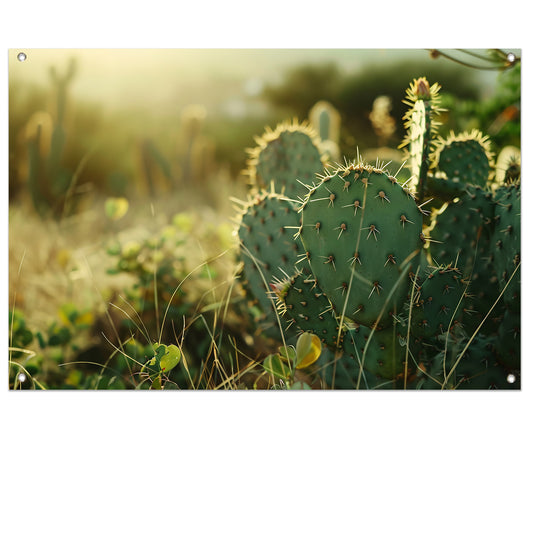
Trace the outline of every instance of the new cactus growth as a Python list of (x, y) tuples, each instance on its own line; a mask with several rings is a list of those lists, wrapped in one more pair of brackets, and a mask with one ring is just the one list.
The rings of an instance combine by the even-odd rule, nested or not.
[(409, 108), (404, 117), (407, 133), (399, 148), (406, 148), (409, 167), (417, 185), (417, 192), (420, 202), (425, 198), (426, 179), (430, 163), (430, 152), (431, 144), (440, 124), (436, 120), (442, 110), (439, 106), (441, 98), (439, 92), (441, 87), (436, 83), (430, 86), (426, 78), (419, 78), (412, 81), (406, 92), (406, 99), (404, 103), (408, 104)]

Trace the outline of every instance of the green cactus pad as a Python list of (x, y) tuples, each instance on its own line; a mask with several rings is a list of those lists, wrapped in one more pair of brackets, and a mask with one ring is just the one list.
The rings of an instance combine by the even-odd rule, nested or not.
[(505, 184), (512, 184), (517, 182), (520, 180), (521, 172), (521, 152), (519, 148), (510, 145), (503, 148), (498, 155), (495, 167), (495, 177), (494, 182), (497, 187)]
[(382, 168), (376, 168), (360, 163), (338, 168), (333, 174), (327, 174), (317, 186), (310, 191), (302, 206), (302, 224), (300, 234), (314, 276), (331, 301), (337, 316), (345, 316), (358, 323), (371, 327), (378, 321), (382, 327), (392, 322), (392, 315), (405, 294), (408, 271), (415, 262), (420, 260), (419, 255), (425, 239), (422, 233), (422, 215), (410, 191), (400, 185), (395, 178)]
[[(374, 330), (372, 335), (371, 329), (365, 328), (365, 333), (361, 339), (357, 339), (356, 342), (362, 356), (361, 362), (365, 370), (377, 378), (391, 380), (403, 379), (406, 359), (406, 352), (405, 348), (401, 346), (395, 328), (389, 328), (379, 331)], [(408, 374), (412, 371), (408, 368)]]
[[(499, 291), (493, 263), (494, 253), (491, 243), (494, 214), (494, 201), (491, 193), (479, 187), (468, 186), (459, 199), (447, 205), (447, 207), (434, 215), (430, 229), (431, 242), (429, 247), (433, 258), (438, 264), (449, 265), (459, 268), (468, 284), (466, 296), (461, 303), (462, 312), (459, 316), (466, 331), (472, 334), (491, 309), (498, 296)], [(486, 322), (485, 327), (492, 328), (492, 319)], [(492, 318), (497, 315), (493, 311)]]
[(296, 210), (296, 203), (274, 192), (263, 192), (245, 206), (240, 215), (238, 233), (241, 249), (241, 258), (243, 262), (243, 272), (247, 288), (258, 302), (261, 309), (266, 313), (271, 315), (273, 311), (273, 304), (269, 295), (270, 291), (270, 283), (285, 276), (294, 269), (294, 265), (304, 253), (300, 243), (294, 238), (294, 234), (300, 222), (300, 216)]
[(260, 138), (256, 138), (257, 147), (249, 151), (250, 157), (247, 170), (252, 188), (256, 190), (267, 187), (273, 183), (276, 190), (294, 199), (303, 198), (316, 179), (316, 174), (323, 171), (325, 160), (319, 150), (319, 138), (309, 125), (294, 123), (281, 123), (274, 131), (269, 130)]
[(446, 371), (447, 378), (445, 388), (484, 390), (489, 389), (515, 389), (520, 387), (519, 380), (512, 382), (508, 380), (509, 371), (497, 362), (495, 354), (493, 341), (489, 336), (477, 335), (466, 348), (467, 337), (460, 343), (448, 346), (448, 350), (437, 355), (432, 363), (431, 373), (442, 386), (444, 382), (444, 367)]
[(457, 264), (466, 275), (470, 274), (473, 262), (480, 251), (478, 248), (480, 244), (488, 245), (490, 232), (490, 224), (492, 220), (494, 207), (491, 194), (479, 187), (466, 187), (460, 199), (448, 204), (433, 215), (430, 231), (431, 240), (430, 249), (433, 258), (439, 264)]
[(319, 373), (328, 388), (332, 389), (349, 390), (357, 389), (362, 390), (387, 390), (393, 388), (394, 382), (389, 379), (378, 378), (365, 369), (361, 369), (359, 362), (355, 357), (347, 357), (345, 353), (342, 357), (330, 350), (325, 349), (320, 359), (321, 363), (321, 369)]
[(306, 331), (316, 334), (320, 339), (322, 343), (327, 345), (334, 349), (342, 347), (342, 336), (340, 332), (339, 324), (333, 312), (329, 301), (314, 279), (299, 272), (293, 276), (279, 283), (273, 284), (273, 290), (278, 300), (278, 308), (281, 315), (290, 320), (302, 331)]
[(487, 137), (477, 130), (473, 130), (469, 133), (464, 132), (458, 135), (451, 132), (447, 139), (440, 138), (435, 144), (435, 148), (431, 156), (432, 160), (432, 166), (445, 173), (449, 180), (459, 178), (465, 187), (469, 184), (484, 187), (492, 176), (493, 160), (493, 155), (490, 150), (490, 144)]
[(421, 284), (416, 286), (414, 301), (412, 301), (410, 334), (415, 336), (428, 338), (445, 333), (460, 316), (459, 305), (463, 298), (466, 287), (462, 279), (461, 274), (457, 268), (438, 266), (440, 267), (430, 267), (426, 278)]
[(519, 314), (506, 310), (503, 314), (501, 322), (498, 331), (498, 335), (495, 341), (495, 346), (497, 354), (497, 361), (511, 371), (519, 371), (521, 367), (521, 362), (520, 358), (521, 350), (520, 336), (521, 330), (521, 323)]
[(503, 299), (509, 309), (518, 314), (520, 310), (520, 282), (521, 240), (521, 215), (521, 188), (519, 182), (511, 185), (500, 187), (495, 193), (495, 200), (496, 204), (494, 214), (495, 221), (493, 238), (494, 266), (501, 290), (507, 286)]

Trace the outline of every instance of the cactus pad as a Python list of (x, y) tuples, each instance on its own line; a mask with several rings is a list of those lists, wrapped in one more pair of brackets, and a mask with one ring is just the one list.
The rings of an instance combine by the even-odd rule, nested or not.
[(381, 326), (391, 323), (396, 304), (405, 292), (407, 272), (413, 263), (420, 260), (419, 256), (424, 240), (422, 233), (422, 214), (409, 190), (405, 189), (384, 168), (375, 168), (360, 162), (344, 167), (340, 167), (332, 174), (327, 174), (317, 186), (310, 191), (302, 206), (302, 223), (300, 234), (313, 274), (331, 302), (337, 315), (344, 315), (356, 322), (371, 327), (379, 320)]
[(519, 313), (520, 307), (520, 272), (515, 270), (519, 267), (521, 254), (521, 242), (520, 238), (521, 230), (520, 222), (521, 204), (520, 200), (521, 194), (520, 182), (499, 188), (495, 194), (496, 207), (494, 215), (495, 223), (493, 239), (494, 265), (501, 289), (505, 288), (510, 278), (511, 280), (504, 295), (504, 302), (513, 309), (514, 313)]
[(449, 179), (459, 178), (464, 185), (476, 185), (484, 187), (491, 177), (493, 165), (493, 155), (490, 150), (490, 144), (487, 137), (477, 130), (473, 130), (469, 133), (462, 133), (456, 136), (452, 131), (447, 139), (440, 138), (435, 145), (435, 149), (432, 155), (432, 166), (445, 173)]
[(421, 285), (416, 285), (415, 296), (411, 312), (411, 335), (428, 338), (445, 333), (457, 318), (456, 311), (460, 310), (458, 306), (463, 297), (466, 285), (462, 282), (461, 274), (457, 268), (445, 267), (430, 267), (428, 275)]
[(273, 285), (274, 292), (278, 299), (278, 308), (281, 315), (290, 320), (302, 331), (307, 331), (315, 334), (320, 338), (321, 342), (335, 349), (342, 345), (342, 336), (340, 332), (338, 321), (332, 311), (331, 304), (314, 279), (299, 272), (292, 277)]
[(263, 192), (245, 206), (240, 216), (238, 234), (240, 242), (245, 281), (249, 291), (258, 302), (260, 308), (269, 315), (273, 310), (273, 304), (269, 296), (270, 289), (269, 284), (277, 278), (286, 276), (286, 272), (293, 271), (294, 265), (303, 251), (298, 241), (294, 239), (294, 228), (298, 227), (300, 218), (296, 210), (296, 203), (274, 192)]
[(276, 190), (292, 198), (299, 198), (304, 196), (313, 182), (316, 178), (316, 174), (322, 172), (325, 163), (319, 150), (319, 138), (311, 127), (295, 122), (280, 124), (274, 131), (269, 130), (260, 138), (256, 138), (257, 146), (249, 151), (250, 157), (248, 165), (248, 172), (251, 186), (255, 189), (268, 187), (272, 182)]

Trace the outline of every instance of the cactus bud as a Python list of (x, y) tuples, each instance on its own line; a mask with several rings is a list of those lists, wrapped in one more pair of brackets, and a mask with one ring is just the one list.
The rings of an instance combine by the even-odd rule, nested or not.
[(426, 100), (430, 99), (431, 94), (430, 93), (430, 87), (427, 80), (424, 76), (423, 78), (418, 78), (414, 83), (414, 93), (417, 97), (421, 99)]

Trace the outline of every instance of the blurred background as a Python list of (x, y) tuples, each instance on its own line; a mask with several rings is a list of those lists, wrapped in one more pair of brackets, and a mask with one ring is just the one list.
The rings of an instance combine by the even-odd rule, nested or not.
[[(234, 181), (246, 164), (245, 148), (253, 145), (253, 135), (260, 135), (266, 126), (274, 127), (278, 121), (290, 118), (307, 119), (312, 106), (322, 99), (331, 103), (340, 115), (340, 154), (352, 159), (357, 148), (396, 147), (404, 135), (402, 119), (406, 106), (401, 102), (412, 78), (425, 75), (430, 83), (437, 81), (442, 85), (443, 106), (454, 111), (452, 121), (444, 117), (445, 128), (459, 130), (477, 127), (487, 132), (516, 95), (516, 91), (505, 99), (497, 91), (502, 76), (498, 70), (484, 70), (487, 64), (473, 56), (450, 50), (441, 51), (481, 66), (473, 69), (426, 50), (199, 49), (189, 50), (82, 49), (24, 50), (28, 58), (23, 62), (17, 60), (18, 50), (10, 50), (9, 73), (10, 202), (18, 202), (31, 193), (36, 173), (47, 167), (48, 176), (39, 176), (41, 190), (33, 192), (35, 208), (43, 214), (63, 215), (90, 201), (96, 195), (154, 195), (204, 183), (221, 174)], [(371, 121), (372, 106), (378, 106), (388, 125), (384, 128)], [(507, 143), (503, 136), (512, 132), (512, 122), (502, 131), (490, 131), (495, 142)]]
[[(413, 78), (423, 76), (442, 85), (442, 133), (477, 128), (490, 135), (496, 152), (508, 144), (520, 146), (520, 65), (506, 69), (505, 54), (521, 51), (362, 49), (9, 49), (9, 308), (17, 312), (10, 317), (10, 347), (44, 354), (32, 375), (50, 387), (93, 387), (73, 362), (81, 360), (103, 365), (118, 343), (145, 335), (145, 344), (156, 338), (176, 343), (187, 335), (201, 371), (212, 333), (199, 323), (234, 296), (235, 266), (234, 205), (229, 197), (246, 199), (247, 148), (255, 146), (254, 138), (286, 119), (310, 120), (328, 146), (333, 160), (354, 159), (358, 150), (371, 162), (377, 157), (399, 168), (403, 157), (397, 148), (404, 136), (405, 92)], [(237, 308), (234, 318), (228, 315), (224, 327), (241, 347), (252, 342)], [(318, 110), (328, 109), (329, 131), (322, 132)], [(114, 369), (130, 380), (130, 367)], [(169, 310), (166, 332), (162, 332), (164, 310)]]

